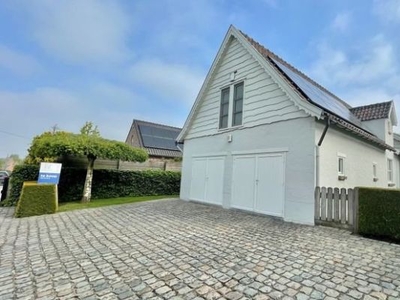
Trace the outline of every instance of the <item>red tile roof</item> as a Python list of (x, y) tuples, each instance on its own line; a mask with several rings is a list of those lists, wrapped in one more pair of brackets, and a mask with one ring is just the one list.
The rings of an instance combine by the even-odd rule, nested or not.
[(362, 121), (372, 120), (377, 119), (389, 118), (389, 115), (391, 107), (393, 102), (392, 101), (388, 101), (388, 102), (379, 103), (368, 105), (351, 108), (350, 111), (358, 118)]

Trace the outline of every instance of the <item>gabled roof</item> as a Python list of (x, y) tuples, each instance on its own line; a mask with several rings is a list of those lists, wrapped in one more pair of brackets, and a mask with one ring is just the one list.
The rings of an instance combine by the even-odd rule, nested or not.
[(353, 113), (351, 106), (319, 84), (294, 67), (247, 35), (240, 31), (240, 32), (261, 55), (267, 60), (271, 62), (293, 88), (299, 92), (303, 99), (323, 109), (327, 117), (328, 115), (332, 122), (342, 128), (366, 139), (383, 148), (393, 150), (393, 147), (390, 146), (370, 132), (361, 121), (365, 121), (358, 118), (358, 116)]
[[(177, 140), (182, 141), (191, 123), (200, 101), (222, 54), (231, 36), (234, 36), (253, 56), (267, 70), (273, 67), (281, 80), (283, 79), (289, 89), (282, 85), (281, 86), (290, 97), (296, 106), (303, 110), (307, 113), (320, 119), (328, 117), (336, 124), (345, 129), (383, 148), (393, 150), (394, 149), (371, 133), (351, 111), (351, 106), (295, 68), (291, 65), (244, 33), (231, 26), (228, 31), (209, 72), (198, 95), (182, 131)], [(275, 73), (270, 75), (275, 78)]]
[(130, 135), (131, 137), (133, 133), (137, 139), (138, 146), (146, 150), (150, 156), (171, 157), (181, 157), (182, 155), (181, 151), (177, 147), (175, 141), (181, 131), (181, 128), (139, 120), (134, 119), (129, 133), (127, 139), (126, 143), (130, 144), (128, 140)]
[(377, 119), (383, 119), (390, 118), (390, 114), (393, 103), (393, 101), (387, 101), (389, 102), (385, 102), (373, 104), (362, 106), (351, 108), (350, 111), (358, 118), (362, 121), (372, 120)]

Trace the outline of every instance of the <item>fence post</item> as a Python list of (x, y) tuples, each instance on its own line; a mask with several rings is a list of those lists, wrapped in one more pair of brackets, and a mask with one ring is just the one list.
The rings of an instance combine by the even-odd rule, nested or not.
[(348, 224), (352, 226), (354, 226), (354, 189), (350, 189), (352, 188), (348, 189)]
[(326, 221), (327, 211), (326, 213), (327, 205), (326, 207), (327, 197), (327, 191), (326, 187), (322, 187), (321, 190), (321, 220)]
[(317, 186), (315, 189), (315, 214), (314, 218), (315, 220), (319, 220), (320, 218), (320, 195), (321, 197), (320, 191), (320, 187)]
[(332, 221), (332, 217), (333, 199), (333, 190), (330, 186), (327, 190), (327, 221), (331, 222)]
[(341, 200), (341, 217), (340, 215), (341, 222), (342, 224), (346, 224), (346, 210), (347, 202), (346, 204), (347, 196), (347, 190), (345, 188), (341, 188), (341, 192), (340, 196)]
[(360, 188), (356, 187), (354, 189), (354, 201), (353, 206), (354, 204), (353, 217), (354, 224), (353, 227), (353, 233), (358, 233), (359, 229), (359, 189)]
[(339, 196), (340, 192), (338, 187), (334, 188), (334, 220), (335, 222), (339, 222), (340, 220), (339, 215), (339, 204), (340, 198)]

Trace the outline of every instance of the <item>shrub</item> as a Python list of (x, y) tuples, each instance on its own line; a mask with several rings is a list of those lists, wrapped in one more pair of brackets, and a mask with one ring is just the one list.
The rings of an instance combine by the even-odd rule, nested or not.
[(95, 170), (94, 172), (92, 192), (92, 198), (108, 198), (132, 196), (161, 195), (166, 195), (179, 194), (181, 176), (179, 172), (156, 170), (134, 171), (102, 170)]
[[(179, 172), (156, 170), (134, 171), (106, 170), (94, 170), (92, 190), (92, 199), (125, 197), (130, 196), (167, 195), (179, 194), (181, 174)], [(63, 167), (60, 176), (60, 181), (58, 187), (58, 192), (59, 202), (77, 201), (81, 199), (86, 174), (86, 170), (80, 169)], [(38, 166), (24, 165), (16, 168), (11, 177), (11, 189), (8, 203), (15, 205), (19, 198), (23, 182), (37, 180), (39, 170)]]
[(16, 217), (26, 217), (38, 215), (49, 214), (56, 213), (58, 205), (57, 200), (57, 186), (52, 184), (38, 184), (35, 182), (25, 182), (23, 185), (20, 199), (19, 199), (15, 214)]
[(8, 198), (4, 201), (2, 203), (3, 206), (10, 206), (15, 205), (18, 200), (19, 199), (23, 184), (26, 181), (37, 181), (39, 171), (39, 167), (34, 165), (17, 165), (14, 170), (10, 177), (10, 185), (9, 194)]
[(373, 188), (359, 188), (359, 233), (364, 235), (400, 240), (400, 190)]

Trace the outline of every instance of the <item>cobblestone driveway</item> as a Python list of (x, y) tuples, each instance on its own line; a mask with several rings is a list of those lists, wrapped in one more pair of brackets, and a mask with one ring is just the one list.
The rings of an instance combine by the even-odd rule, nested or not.
[(400, 299), (400, 246), (353, 236), (347, 232), (334, 229), (287, 224), (271, 218), (176, 200), (165, 200), (145, 203), (76, 211), (46, 216), (17, 219), (11, 217), (12, 209), (0, 208), (0, 299), (226, 299)]

